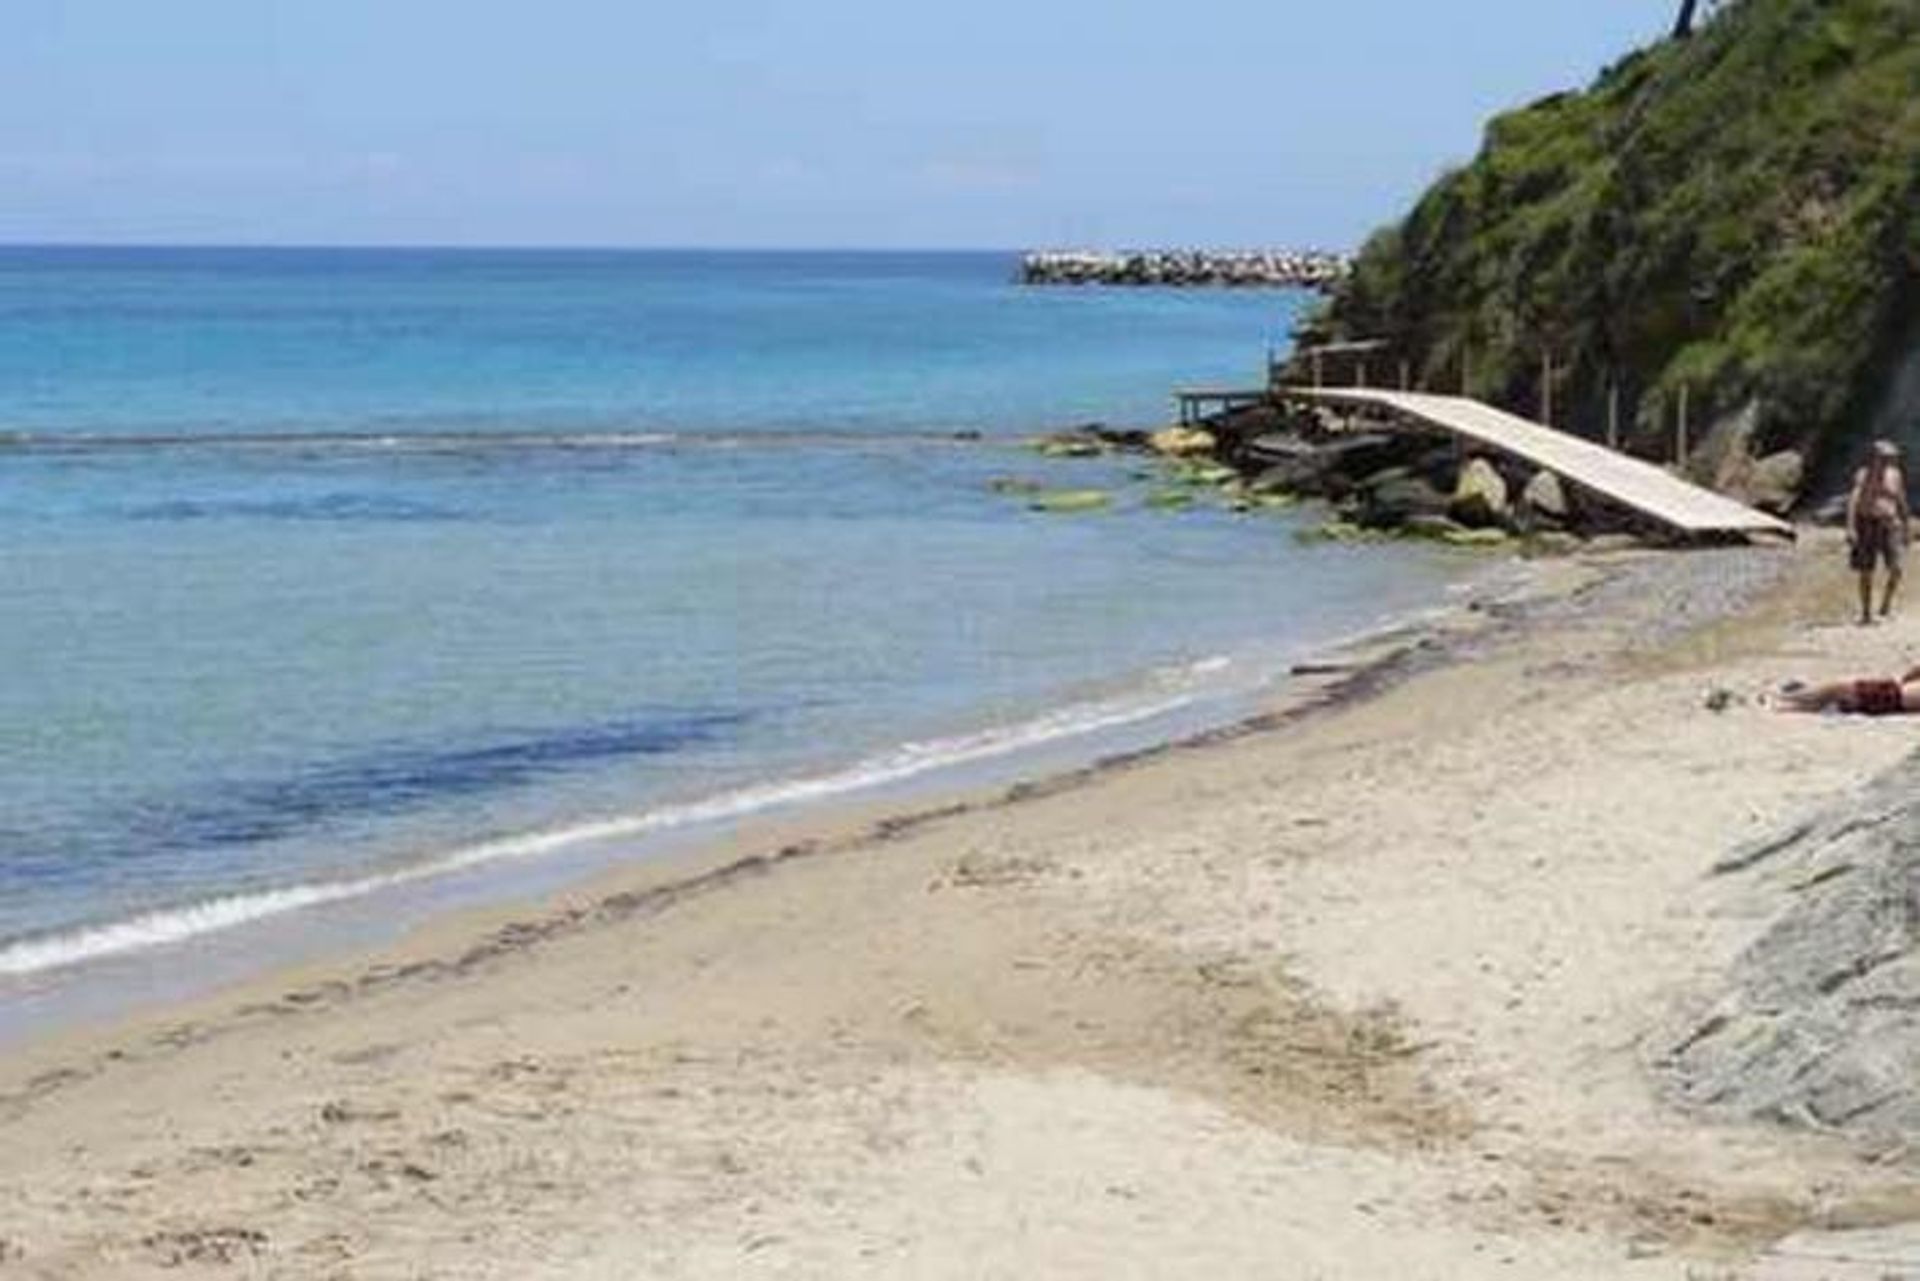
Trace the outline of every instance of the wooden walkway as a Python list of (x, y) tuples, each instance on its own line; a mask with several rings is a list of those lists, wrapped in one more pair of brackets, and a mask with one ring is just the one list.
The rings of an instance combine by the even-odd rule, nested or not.
[(1793, 538), (1796, 533), (1790, 523), (1683, 480), (1657, 466), (1467, 398), (1420, 393), (1348, 389), (1289, 387), (1275, 389), (1277, 398), (1383, 410), (1432, 426), (1528, 461), (1570, 482), (1690, 535), (1771, 533)]
[(1207, 417), (1209, 406), (1218, 407), (1214, 412), (1227, 413), (1239, 408), (1270, 402), (1274, 394), (1266, 388), (1246, 389), (1191, 388), (1175, 390), (1174, 395), (1179, 411), (1179, 421), (1182, 426), (1190, 426)]

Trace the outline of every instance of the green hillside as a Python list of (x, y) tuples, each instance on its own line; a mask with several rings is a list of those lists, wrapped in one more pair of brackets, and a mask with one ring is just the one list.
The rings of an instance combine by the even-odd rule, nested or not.
[(1915, 280), (1920, 277), (1920, 0), (1735, 0), (1699, 31), (1625, 57), (1584, 92), (1561, 94), (1493, 119), (1476, 159), (1434, 184), (1402, 223), (1375, 236), (1310, 336), (1391, 338), (1417, 378), (1437, 390), (1459, 390), (1464, 369), (1471, 392), (1525, 412), (1538, 412), (1544, 347), (1564, 369), (1553, 390), (1558, 424), (1595, 435), (1604, 430), (1608, 385), (1617, 382), (1630, 439), (1650, 455), (1664, 448), (1681, 385), (1687, 384), (1696, 440), (1708, 422), (1753, 406), (1758, 412), (1757, 452), (1793, 447), (1829, 476), (1867, 432), (1892, 430), (1920, 444), (1920, 365)]

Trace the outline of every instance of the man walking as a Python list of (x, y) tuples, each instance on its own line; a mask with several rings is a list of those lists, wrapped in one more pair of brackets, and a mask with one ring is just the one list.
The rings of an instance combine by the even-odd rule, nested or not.
[(1899, 449), (1891, 440), (1875, 440), (1866, 464), (1855, 473), (1847, 507), (1847, 526), (1851, 566), (1858, 575), (1861, 625), (1872, 623), (1873, 575), (1876, 562), (1886, 565), (1886, 580), (1878, 614), (1886, 617), (1902, 577), (1904, 550), (1910, 536), (1910, 515)]

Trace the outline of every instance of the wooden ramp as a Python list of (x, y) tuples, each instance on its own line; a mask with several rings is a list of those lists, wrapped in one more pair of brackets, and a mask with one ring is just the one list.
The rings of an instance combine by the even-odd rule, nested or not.
[(1789, 523), (1674, 476), (1662, 468), (1591, 442), (1519, 417), (1473, 399), (1413, 392), (1285, 387), (1275, 393), (1285, 399), (1381, 409), (1427, 424), (1536, 464), (1568, 481), (1687, 534), (1770, 533), (1792, 538), (1796, 533)]

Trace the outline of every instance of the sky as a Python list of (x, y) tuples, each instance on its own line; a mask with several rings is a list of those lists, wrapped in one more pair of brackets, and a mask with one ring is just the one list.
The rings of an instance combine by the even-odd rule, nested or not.
[(896, 0), (13, 0), (0, 63), (0, 242), (794, 247), (1349, 246), (1400, 212), (1435, 175), (1471, 157), (1488, 114), (1588, 80), (1611, 60), (1666, 33), (1674, 0), (1155, 0), (974, 0), (936, 5)]

